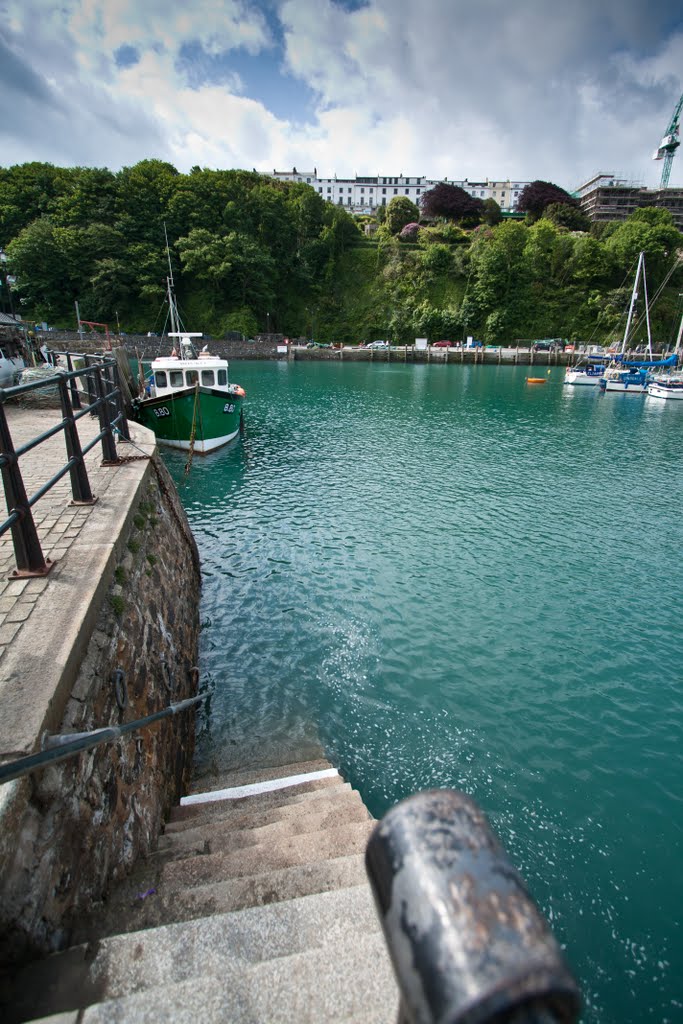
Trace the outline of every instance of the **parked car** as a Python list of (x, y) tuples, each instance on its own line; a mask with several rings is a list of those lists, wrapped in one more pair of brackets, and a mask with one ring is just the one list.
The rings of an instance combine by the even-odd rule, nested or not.
[(365, 347), (368, 349), (389, 349), (389, 342), (382, 340), (377, 340), (370, 343)]
[(533, 344), (533, 351), (536, 352), (546, 351), (553, 352), (564, 351), (564, 344), (561, 340), (553, 339), (551, 340), (547, 340), (539, 341)]
[(449, 340), (440, 340), (433, 343), (431, 347), (440, 348), (448, 348), (452, 347), (453, 343)]

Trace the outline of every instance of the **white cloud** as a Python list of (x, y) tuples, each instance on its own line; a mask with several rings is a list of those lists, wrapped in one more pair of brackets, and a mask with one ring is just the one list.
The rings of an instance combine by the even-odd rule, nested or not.
[[(332, 0), (239, 0), (190, 0), (174, 4), (157, 0), (6, 0), (0, 28), (12, 56), (0, 73), (11, 114), (2, 123), (4, 161), (35, 159), (116, 166), (149, 156), (170, 159), (181, 171), (199, 165), (266, 169), (316, 165), (322, 174), (406, 173), (432, 176), (546, 178), (570, 188), (599, 169), (656, 182), (660, 168), (649, 161), (683, 88), (683, 27), (670, 31), (666, 0), (652, 0), (647, 6), (623, 0), (577, 0), (571, 5), (549, 8), (545, 0), (521, 0), (517, 5), (502, 5), (496, 0), (420, 0), (374, 0), (351, 12)], [(248, 93), (249, 77), (233, 69), (229, 54), (250, 55), (255, 64), (238, 66), (271, 81), (279, 70), (310, 89), (310, 106), (279, 118)], [(177, 58), (195, 47), (220, 63), (221, 84), (196, 77), (192, 89)], [(130, 67), (117, 67), (115, 54), (123, 46), (132, 47), (140, 59)], [(271, 28), (279, 15), (283, 34), (282, 51)]]

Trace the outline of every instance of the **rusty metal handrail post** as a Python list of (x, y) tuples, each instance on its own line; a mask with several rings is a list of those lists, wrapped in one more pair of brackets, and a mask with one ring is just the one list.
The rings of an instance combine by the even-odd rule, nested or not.
[(78, 504), (93, 504), (97, 500), (92, 493), (86, 468), (77, 428), (69, 398), (67, 384), (63, 376), (59, 376), (58, 385), (64, 423), (64, 434), (67, 453), (71, 465), (69, 470), (71, 482), (73, 503)]
[(118, 465), (120, 461), (117, 452), (111, 424), (109, 401), (106, 385), (103, 379), (103, 369), (100, 365), (94, 368), (100, 428), (102, 436), (101, 440), (103, 457), (103, 465)]
[(409, 1024), (557, 1024), (574, 1024), (580, 1011), (580, 993), (549, 926), (533, 902), (523, 882), (476, 803), (455, 790), (434, 790), (414, 795), (394, 806), (376, 826), (368, 843), (365, 860), (377, 908), (401, 994), (399, 1021)]
[[(92, 356), (87, 354), (84, 356), (85, 370), (84, 374), (88, 398), (88, 405), (94, 406), (98, 397), (98, 393), (96, 385), (96, 368), (97, 363)], [(94, 410), (90, 410), (93, 417), (95, 414)]]
[[(82, 409), (77, 383), (75, 378), (69, 378), (69, 385), (72, 409)], [(66, 355), (68, 372), (72, 372), (74, 368), (71, 353), (67, 351)]]
[(52, 562), (44, 557), (38, 536), (6, 417), (4, 404), (0, 401), (0, 451), (3, 456), (1, 471), (8, 511), (13, 518), (11, 528), (15, 557), (17, 567), (11, 575), (21, 577), (46, 575), (52, 567)]
[(112, 386), (116, 401), (118, 426), (119, 431), (124, 440), (130, 441), (130, 432), (128, 422), (126, 415), (120, 374), (118, 365), (114, 364), (111, 368), (112, 372)]

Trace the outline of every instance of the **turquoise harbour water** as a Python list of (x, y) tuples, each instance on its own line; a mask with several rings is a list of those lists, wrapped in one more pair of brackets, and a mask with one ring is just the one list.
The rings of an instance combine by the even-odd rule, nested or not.
[(465, 790), (482, 806), (555, 931), (582, 986), (587, 1022), (683, 1021), (682, 749), (683, 539), (681, 527), (683, 404), (562, 386), (562, 368), (552, 370), (545, 385), (526, 385), (526, 367), (235, 362), (230, 374), (247, 389), (245, 439), (207, 458), (195, 457), (187, 483), (182, 453), (165, 453), (197, 538), (203, 566), (201, 673), (212, 694), (198, 742), (199, 768), (227, 767), (246, 741), (258, 755), (274, 750), (306, 752), (317, 740), (378, 817), (399, 799), (419, 789), (450, 786)]

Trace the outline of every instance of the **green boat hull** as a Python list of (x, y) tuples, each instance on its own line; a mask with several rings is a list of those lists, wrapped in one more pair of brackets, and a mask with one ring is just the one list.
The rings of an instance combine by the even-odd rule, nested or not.
[(224, 391), (200, 386), (198, 390), (194, 386), (163, 397), (141, 399), (136, 403), (135, 419), (153, 431), (159, 443), (176, 448), (189, 450), (194, 427), (194, 452), (207, 453), (231, 441), (239, 433), (242, 410), (242, 397), (228, 394)]

